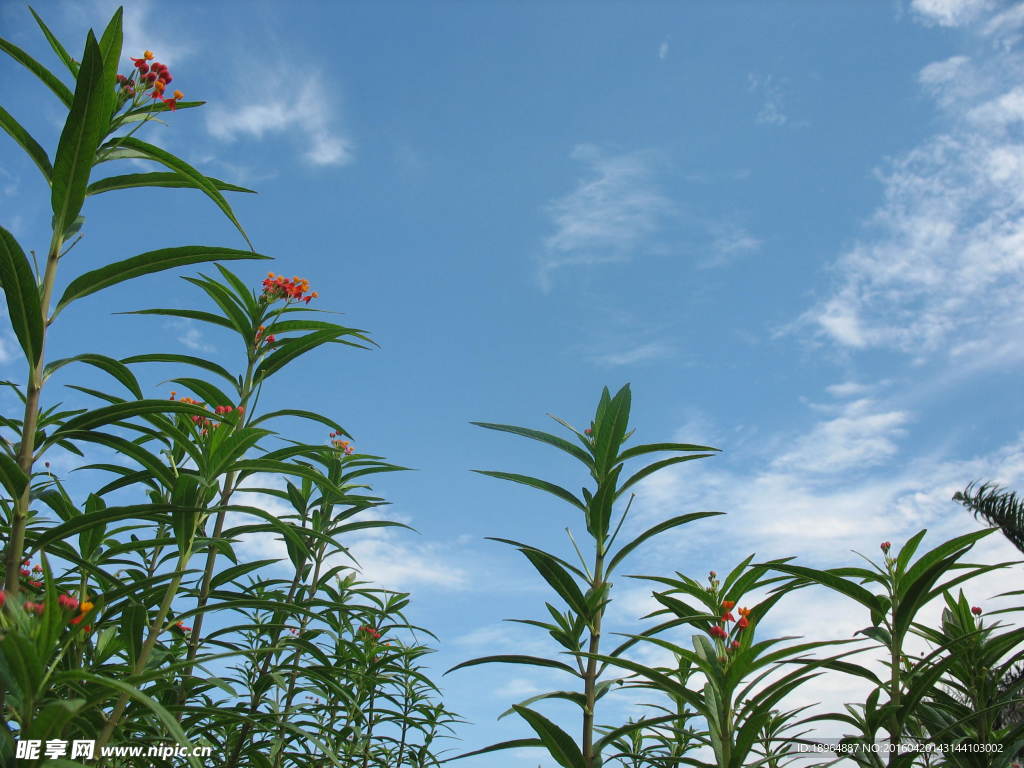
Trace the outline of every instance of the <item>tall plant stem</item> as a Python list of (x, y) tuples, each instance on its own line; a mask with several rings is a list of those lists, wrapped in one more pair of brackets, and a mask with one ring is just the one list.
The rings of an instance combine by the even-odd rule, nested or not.
[[(173, 600), (176, 595), (191, 556), (195, 535), (195, 528), (189, 540), (189, 544), (185, 551), (179, 554), (176, 571), (164, 594), (157, 616), (150, 625), (148, 634), (141, 648), (137, 659), (132, 669), (132, 676), (140, 674), (144, 669), (159, 636), (163, 631)], [(130, 696), (124, 692), (119, 698), (97, 741), (97, 750), (101, 750), (108, 742), (123, 714)]]
[[(218, 552), (216, 546), (209, 546), (196, 607), (196, 613), (193, 623), (193, 629), (187, 645), (186, 659), (189, 663), (182, 671), (182, 680), (191, 676), (193, 669), (193, 663), (202, 639), (202, 629), (205, 614), (204, 610), (208, 602)], [(226, 517), (226, 507), (235, 489), (235, 473), (231, 472), (225, 477), (219, 501), (219, 509), (214, 523), (213, 538), (218, 539), (222, 534)], [(256, 359), (254, 350), (250, 349), (246, 372), (243, 379), (244, 385), (240, 394), (240, 405), (247, 405), (253, 389), (253, 377)]]
[(45, 360), (44, 350), (49, 321), (50, 305), (64, 239), (63, 235), (55, 231), (51, 240), (43, 278), (40, 302), (43, 331), (38, 357), (34, 364), (30, 362), (21, 440), (17, 456), (17, 463), (28, 479), (21, 495), (15, 502), (10, 537), (7, 545), (5, 571), (5, 590), (11, 596), (17, 595), (20, 585), (19, 572), (24, 550), (31, 495), (31, 478), (34, 461), (35, 435), (38, 422), (40, 397), (44, 382)]
[[(582, 751), (586, 768), (598, 768), (597, 756), (594, 751), (594, 727), (598, 670), (598, 661), (595, 657), (600, 651), (601, 627), (604, 609), (601, 605), (596, 611), (590, 630), (588, 649), (589, 656), (584, 675), (584, 690), (585, 706), (583, 714)], [(599, 541), (598, 548), (595, 556), (591, 594), (597, 595), (603, 587), (604, 569), (604, 552)]]

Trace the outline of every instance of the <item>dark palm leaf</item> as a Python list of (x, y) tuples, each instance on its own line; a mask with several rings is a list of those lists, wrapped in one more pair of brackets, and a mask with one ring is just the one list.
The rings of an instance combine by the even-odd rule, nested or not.
[(1008, 540), (1024, 554), (1024, 499), (1019, 498), (1017, 494), (990, 483), (979, 484), (972, 482), (961, 492), (954, 493), (953, 500), (960, 503), (973, 513), (976, 518), (981, 517), (992, 526), (999, 527)]

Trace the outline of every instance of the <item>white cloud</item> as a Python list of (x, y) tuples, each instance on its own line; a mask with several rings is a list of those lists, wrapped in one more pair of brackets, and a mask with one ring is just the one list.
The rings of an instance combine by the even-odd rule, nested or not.
[[(91, 3), (63, 3), (63, 9), (72, 21), (83, 26), (92, 25), (98, 35), (119, 6), (124, 6), (122, 25), (123, 42), (122, 49), (123, 63), (128, 63), (128, 57), (139, 57), (144, 50), (153, 50), (157, 60), (172, 67), (195, 54), (195, 47), (188, 42), (189, 34), (185, 31), (173, 36), (167, 34), (168, 25), (160, 23), (161, 9), (153, 0), (135, 0), (131, 3), (125, 4), (109, 0), (95, 0)], [(72, 50), (72, 55), (78, 55)]]
[[(634, 507), (636, 515), (625, 535), (670, 516), (703, 509), (725, 510), (726, 516), (696, 522), (653, 540), (622, 572), (662, 573), (682, 567), (688, 575), (698, 579), (712, 569), (722, 575), (750, 553), (756, 553), (755, 562), (796, 555), (798, 563), (820, 568), (864, 564), (855, 551), (879, 560), (879, 542), (889, 540), (897, 547), (924, 527), (928, 529), (920, 554), (945, 540), (981, 527), (950, 496), (972, 479), (985, 478), (1012, 488), (1024, 485), (1024, 434), (1005, 446), (984, 455), (952, 459), (931, 455), (905, 459), (892, 452), (908, 415), (869, 401), (858, 401), (777, 442), (750, 444), (757, 453), (738, 447), (723, 456), (680, 465), (661, 471), (642, 483)], [(759, 638), (795, 635), (811, 640), (848, 639), (870, 622), (861, 607), (820, 587), (796, 591), (778, 603), (760, 629)], [(843, 703), (863, 701), (865, 687), (855, 678), (830, 672), (802, 686), (784, 702), (787, 707), (821, 703), (814, 711), (842, 711)], [(996, 571), (963, 585), (968, 600), (989, 612), (1008, 603), (994, 596), (1007, 590), (1008, 571)], [(617, 620), (628, 621), (654, 605), (647, 594), (654, 585), (632, 586), (620, 577), (611, 611)], [(1019, 560), (1019, 552), (996, 532), (978, 543), (965, 562), (994, 563)], [(872, 449), (888, 455), (870, 474), (852, 472), (865, 457), (872, 462)], [(934, 622), (943, 606), (932, 602), (921, 615), (924, 623)], [(836, 725), (816, 725), (818, 736), (837, 735)], [(793, 447), (789, 454), (772, 458), (779, 444)], [(738, 459), (745, 471), (730, 469), (729, 458)], [(841, 450), (839, 461), (830, 452)]]
[(18, 356), (19, 352), (16, 340), (8, 329), (4, 328), (0, 333), (0, 364), (5, 364), (10, 362)]
[(592, 361), (598, 364), (610, 366), (623, 366), (667, 357), (672, 355), (673, 349), (670, 345), (657, 341), (635, 345), (623, 351), (606, 353), (593, 356)]
[(927, 23), (932, 23), (942, 26), (961, 26), (974, 20), (984, 11), (992, 6), (991, 0), (913, 0), (911, 6), (914, 12)]
[(870, 388), (866, 385), (852, 381), (842, 382), (843, 383), (827, 386), (826, 391), (830, 394), (839, 398), (861, 395), (866, 393)]
[(861, 399), (844, 404), (836, 417), (817, 423), (811, 430), (794, 441), (791, 448), (773, 460), (773, 469), (799, 469), (804, 472), (817, 473), (847, 472), (877, 465), (892, 457), (897, 451), (897, 440), (905, 434), (904, 428), (910, 416), (904, 411), (880, 409), (871, 399)]
[(712, 239), (709, 247), (710, 255), (697, 265), (701, 268), (711, 268), (724, 266), (744, 256), (755, 253), (761, 249), (762, 241), (752, 236), (746, 229), (734, 222), (724, 222), (711, 226), (710, 232)]
[(759, 124), (782, 126), (789, 122), (789, 118), (785, 111), (783, 90), (779, 83), (773, 76), (750, 73), (748, 77), (748, 89), (750, 93), (760, 95), (763, 99), (755, 120)]
[(592, 145), (578, 145), (570, 156), (587, 166), (588, 174), (571, 193), (551, 203), (546, 210), (553, 220), (555, 231), (544, 240), (540, 274), (542, 285), (545, 289), (550, 288), (550, 275), (556, 269), (572, 265), (584, 265), (626, 261), (658, 231), (662, 221), (671, 212), (671, 203), (658, 190), (652, 179), (651, 157), (644, 153), (609, 155)]
[[(446, 589), (463, 589), (468, 584), (465, 570), (454, 562), (455, 557), (446, 543), (419, 540), (418, 534), (388, 526), (355, 531), (346, 536), (346, 545), (351, 555), (338, 554), (328, 557), (328, 567), (343, 565), (354, 568), (365, 578), (377, 585), (389, 589), (407, 591), (414, 586), (419, 589), (430, 587)], [(253, 559), (277, 557), (284, 563), (288, 562), (287, 550), (281, 537), (268, 533), (243, 534), (237, 548)], [(287, 517), (292, 511), (276, 498), (261, 494), (242, 493), (237, 503), (258, 507), (278, 517)], [(379, 510), (368, 510), (353, 517), (353, 522), (380, 519), (404, 522), (391, 513), (386, 516)], [(272, 487), (280, 482), (264, 476), (252, 479), (248, 485), (255, 487)], [(241, 513), (232, 513), (238, 521)]]
[(668, 57), (670, 49), (670, 45), (667, 39), (660, 44), (658, 51), (658, 57), (660, 60), (664, 60)]
[[(852, 349), (885, 348), (900, 350), (923, 360), (929, 355), (956, 356), (958, 366), (999, 364), (1024, 360), (1024, 306), (1018, 301), (1024, 282), (1024, 192), (1017, 181), (1024, 167), (1024, 148), (1019, 129), (1024, 121), (1024, 59), (997, 46), (990, 46), (983, 56), (956, 56), (924, 67), (918, 79), (948, 117), (949, 129), (889, 163), (878, 175), (883, 185), (883, 202), (872, 215), (861, 241), (839, 257), (834, 267), (836, 281), (831, 293), (801, 317), (801, 325), (812, 328), (818, 336)], [(957, 4), (937, 4), (954, 16), (968, 12)]]
[(321, 79), (316, 73), (306, 69), (298, 71), (287, 65), (270, 66), (266, 63), (250, 62), (247, 68), (251, 75), (243, 85), (234, 87), (241, 90), (240, 98), (233, 104), (216, 104), (208, 109), (206, 124), (209, 134), (220, 141), (233, 142), (241, 136), (257, 140), (272, 134), (297, 133), (301, 138), (304, 159), (319, 166), (342, 166), (354, 161), (354, 149), (350, 140), (341, 133), (331, 104), (338, 101), (338, 88), (331, 89), (331, 98), (326, 98)]
[(178, 341), (190, 350), (203, 353), (210, 353), (216, 351), (216, 347), (206, 342), (204, 335), (195, 322), (188, 319), (178, 319), (166, 322), (165, 327), (172, 329), (175, 333)]
[(533, 681), (522, 678), (510, 678), (506, 683), (498, 688), (494, 692), (494, 696), (499, 699), (511, 699), (516, 701), (520, 701), (537, 694), (541, 693), (542, 689), (537, 686)]

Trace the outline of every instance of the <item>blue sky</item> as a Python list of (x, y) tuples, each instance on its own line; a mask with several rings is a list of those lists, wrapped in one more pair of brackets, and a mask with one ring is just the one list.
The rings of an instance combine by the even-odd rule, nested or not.
[[(419, 470), (386, 479), (377, 489), (394, 503), (387, 512), (420, 531), (364, 536), (352, 546), (370, 579), (414, 593), (413, 617), (440, 635), (439, 669), (474, 656), (544, 643), (503, 618), (538, 616), (545, 596), (526, 561), (482, 537), (505, 536), (558, 549), (572, 515), (528, 491), (469, 473), (470, 468), (501, 468), (577, 485), (584, 481), (544, 447), (470, 427), (471, 419), (546, 427), (548, 411), (581, 425), (591, 414), (602, 387), (632, 383), (637, 437), (710, 443), (724, 454), (658, 475), (639, 492), (635, 525), (687, 510), (718, 509), (729, 514), (653, 544), (626, 571), (723, 571), (751, 552), (831, 566), (927, 527), (932, 542), (977, 526), (949, 497), (974, 478), (1024, 487), (1021, 378), (1024, 340), (1024, 142), (1024, 5), (976, 0), (867, 3), (126, 3), (126, 53), (152, 49), (175, 73), (175, 86), (208, 106), (174, 114), (149, 134), (211, 175), (259, 190), (232, 203), (259, 251), (277, 258), (271, 269), (308, 277), (326, 307), (372, 333), (381, 349), (316, 353), (269, 393), (274, 403), (314, 407), (346, 424), (358, 447)], [(54, 328), (51, 356), (85, 349), (125, 355), (160, 348), (233, 360), (228, 342), (194, 326), (111, 314), (151, 306), (192, 306), (199, 298), (186, 282), (153, 277), (81, 302)], [(75, 271), (158, 247), (196, 243), (245, 247), (227, 222), (198, 196), (173, 189), (92, 199)], [(473, 722), (458, 732), (468, 748), (525, 734), (525, 725), (494, 717), (517, 699), (557, 684), (551, 679), (494, 666), (445, 677), (449, 705)], [(10, 141), (0, 145), (0, 220), (27, 248), (43, 249), (48, 236), (48, 195), (36, 172)], [(60, 106), (8, 60), (0, 63), (0, 101), (46, 145), (52, 147), (60, 129)], [(782, 634), (853, 633), (865, 618), (819, 595), (782, 604), (772, 627)], [(106, 2), (40, 2), (35, 6), (74, 52), (89, 25), (102, 26), (115, 6)], [(6, 2), (0, 10), (0, 33), (44, 59), (48, 55), (25, 7)], [(646, 587), (623, 580), (614, 610), (620, 629), (647, 608)], [(834, 680), (801, 695), (837, 704), (856, 694), (856, 686)], [(0, 375), (24, 375), (8, 328), (0, 338)], [(1014, 550), (993, 536), (974, 559), (1013, 558)], [(464, 763), (501, 767), (544, 761), (507, 754)], [(165, 373), (139, 371), (154, 397), (165, 393)], [(1004, 576), (972, 589), (977, 602), (1006, 587)], [(237, 270), (256, 285), (264, 267), (241, 264)], [(276, 547), (272, 541), (249, 541), (253, 558)]]

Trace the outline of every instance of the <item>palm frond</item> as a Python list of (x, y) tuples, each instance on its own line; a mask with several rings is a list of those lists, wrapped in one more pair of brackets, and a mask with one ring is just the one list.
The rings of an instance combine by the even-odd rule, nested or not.
[(961, 504), (974, 514), (975, 518), (982, 518), (991, 525), (999, 528), (1010, 542), (1024, 554), (1024, 499), (1020, 498), (1015, 492), (1009, 491), (994, 484), (972, 482), (965, 489), (954, 494), (953, 499)]

